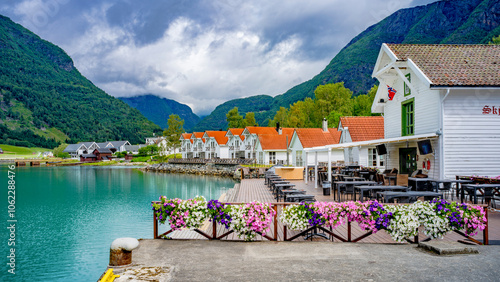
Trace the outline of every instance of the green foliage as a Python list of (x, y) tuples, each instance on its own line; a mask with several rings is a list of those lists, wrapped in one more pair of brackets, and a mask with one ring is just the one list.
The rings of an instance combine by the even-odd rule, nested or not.
[(124, 158), (127, 154), (127, 152), (119, 152), (117, 151), (114, 155), (118, 158)]
[(142, 156), (149, 156), (157, 154), (159, 149), (157, 145), (149, 145), (144, 147), (143, 147), (139, 149), (139, 155)]
[(235, 107), (229, 111), (226, 115), (226, 120), (228, 124), (228, 128), (243, 128), (245, 127), (245, 123), (243, 117), (239, 114), (238, 109), (239, 108)]
[(69, 157), (69, 154), (67, 153), (62, 152), (65, 150), (68, 145), (69, 144), (62, 143), (64, 144), (62, 144), (57, 147), (53, 149), (53, 155), (56, 157), (63, 157), (63, 154), (67, 154)]
[(93, 140), (97, 141), (114, 140), (128, 140), (132, 143), (143, 143), (145, 137), (151, 136), (153, 132), (161, 132), (160, 128), (141, 115), (139, 111), (128, 106), (123, 102), (107, 94), (81, 75), (73, 65), (71, 58), (60, 48), (40, 38), (26, 29), (5, 17), (0, 16), (0, 87), (3, 98), (0, 107), (6, 110), (6, 121), (9, 125), (8, 130), (2, 129), (1, 141), (6, 142), (9, 138), (11, 143), (25, 141), (32, 145), (54, 148), (61, 143), (36, 135), (37, 129), (46, 128), (55, 128), (64, 133), (68, 138), (67, 142), (72, 143), (82, 140)]
[(142, 157), (137, 157), (132, 159), (131, 162), (146, 162), (150, 160), (151, 160), (151, 156), (146, 156)]
[(499, 45), (500, 43), (500, 35), (496, 37), (493, 37), (491, 41), (490, 40), (489, 44)]
[(175, 114), (171, 114), (167, 122), (168, 128), (163, 132), (163, 136), (165, 136), (169, 144), (175, 145), (179, 145), (180, 143), (180, 137), (181, 135), (184, 131), (183, 124), (184, 126), (184, 120), (182, 120), (179, 116)]
[(306, 128), (321, 127), (323, 118), (326, 118), (330, 127), (335, 127), (339, 124), (340, 117), (344, 116), (361, 115), (365, 116), (376, 115), (371, 113), (371, 107), (378, 87), (374, 85), (367, 95), (360, 95), (353, 98), (350, 90), (344, 87), (343, 83), (338, 83), (334, 84), (319, 85), (315, 92), (315, 99), (307, 98), (303, 101), (296, 102), (288, 110), (282, 106), (268, 126), (275, 126), (278, 121), (281, 127)]
[(247, 112), (245, 116), (244, 123), (245, 126), (258, 126), (258, 122), (257, 124), (255, 117), (255, 113), (251, 112)]
[(70, 154), (66, 152), (61, 152), (63, 153), (59, 154), (59, 157), (62, 158), (70, 158)]

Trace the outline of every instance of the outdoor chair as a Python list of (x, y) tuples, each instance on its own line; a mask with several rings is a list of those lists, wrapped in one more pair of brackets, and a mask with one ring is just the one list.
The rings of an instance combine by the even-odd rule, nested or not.
[(242, 168), (243, 178), (250, 178), (250, 169), (248, 167), (244, 167)]
[(265, 177), (266, 169), (267, 168), (260, 167), (262, 168), (258, 168), (258, 178), (262, 178)]

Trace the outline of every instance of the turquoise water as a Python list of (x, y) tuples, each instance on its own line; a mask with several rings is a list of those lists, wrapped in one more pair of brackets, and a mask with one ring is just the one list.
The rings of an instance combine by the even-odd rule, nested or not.
[[(217, 199), (228, 189), (234, 187), (232, 179), (201, 176), (165, 174), (161, 173), (143, 172), (137, 169), (124, 167), (20, 167), (15, 169), (16, 191), (16, 200), (15, 215), (17, 220), (16, 227), (16, 275), (8, 274), (7, 257), (10, 253), (8, 242), (10, 236), (8, 218), (7, 188), (2, 189), (4, 196), (0, 197), (2, 219), (1, 246), (2, 268), (1, 281), (96, 281), (105, 269), (109, 260), (109, 246), (114, 239), (121, 237), (153, 238), (153, 223), (150, 202), (162, 195), (172, 198), (177, 197), (184, 199), (202, 195), (209, 199)], [(8, 187), (7, 166), (0, 166), (0, 179), (2, 187)], [(164, 226), (159, 230), (166, 230)]]

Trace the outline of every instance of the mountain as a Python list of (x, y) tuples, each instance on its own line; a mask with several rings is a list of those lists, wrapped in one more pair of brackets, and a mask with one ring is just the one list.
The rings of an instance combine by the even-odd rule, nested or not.
[(191, 108), (174, 100), (163, 98), (149, 94), (139, 96), (124, 98), (126, 97), (118, 98), (130, 106), (138, 110), (147, 118), (162, 128), (168, 128), (167, 121), (171, 114), (177, 114), (180, 118), (184, 120), (184, 130), (189, 131), (201, 120), (197, 115), (193, 113)]
[[(500, 34), (500, 0), (444, 0), (422, 6), (399, 10), (378, 23), (368, 28), (353, 39), (333, 58), (323, 71), (308, 81), (293, 87), (285, 93), (274, 97), (268, 111), (260, 112), (258, 122), (267, 126), (267, 119), (272, 118), (280, 107), (287, 107), (297, 101), (314, 96), (314, 91), (318, 85), (340, 82), (344, 82), (346, 87), (352, 90), (355, 95), (366, 93), (377, 81), (370, 77), (382, 43), (435, 44), (484, 44)], [(218, 106), (211, 114), (203, 119), (195, 128), (199, 130), (221, 128), (225, 128), (225, 113), (217, 112)], [(245, 107), (246, 102), (255, 98), (250, 98), (232, 100), (224, 103), (247, 109), (244, 111), (240, 110), (240, 114), (250, 111), (259, 111), (250, 107)], [(210, 126), (205, 120), (210, 120), (214, 126)], [(253, 96), (257, 99), (262, 96)]]
[(133, 143), (144, 143), (145, 137), (152, 136), (153, 132), (160, 133), (161, 129), (143, 116), (140, 112), (121, 101), (107, 94), (79, 73), (70, 57), (60, 48), (48, 42), (6, 17), (0, 15), (0, 142), (15, 145), (53, 147), (62, 142), (121, 140), (127, 140)]

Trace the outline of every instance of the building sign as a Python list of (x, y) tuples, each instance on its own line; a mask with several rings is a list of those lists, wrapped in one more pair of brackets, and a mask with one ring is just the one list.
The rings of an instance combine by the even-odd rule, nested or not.
[(485, 105), (482, 110), (482, 114), (486, 115), (490, 114), (495, 115), (500, 115), (500, 107), (493, 106), (491, 107), (487, 105)]

